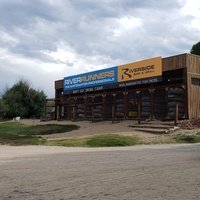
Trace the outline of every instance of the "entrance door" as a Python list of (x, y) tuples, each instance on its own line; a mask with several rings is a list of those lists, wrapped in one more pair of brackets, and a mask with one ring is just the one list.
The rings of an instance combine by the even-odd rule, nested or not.
[(138, 116), (138, 101), (136, 92), (130, 92), (128, 95), (128, 101), (127, 116), (129, 118), (137, 118)]

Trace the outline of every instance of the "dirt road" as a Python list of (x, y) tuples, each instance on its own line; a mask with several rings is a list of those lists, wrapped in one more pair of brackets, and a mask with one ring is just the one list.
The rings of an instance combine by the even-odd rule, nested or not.
[(190, 145), (182, 145), (161, 145), (141, 146), (118, 148), (74, 148), (33, 146), (19, 147), (0, 146), (0, 199), (3, 200), (11, 199), (16, 200), (67, 200), (71, 199), (76, 200), (83, 199), (92, 200), (96, 199), (101, 200), (118, 200), (166, 199), (179, 199), (183, 200), (194, 199), (199, 199), (200, 189), (200, 144)]

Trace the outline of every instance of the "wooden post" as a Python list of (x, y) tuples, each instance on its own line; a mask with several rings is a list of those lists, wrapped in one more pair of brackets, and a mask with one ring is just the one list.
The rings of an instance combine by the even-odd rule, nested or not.
[(87, 98), (86, 94), (83, 98), (84, 100), (84, 120), (86, 120), (86, 116), (87, 102)]
[(141, 122), (141, 106), (139, 102), (138, 104), (138, 124), (142, 123)]
[(95, 120), (94, 111), (94, 100), (95, 96), (92, 96), (92, 122), (96, 121)]
[(60, 119), (59, 116), (60, 116), (59, 111), (59, 105), (57, 105), (56, 110), (57, 115), (56, 113), (57, 118), (55, 119), (59, 120)]
[(128, 93), (126, 90), (124, 93), (123, 91), (124, 97), (124, 102), (123, 100), (124, 104), (124, 119), (127, 119), (128, 117)]
[(45, 100), (44, 111), (44, 115), (46, 120), (47, 114), (47, 100)]
[(112, 105), (112, 123), (116, 122), (115, 121), (115, 107), (116, 106)]
[(75, 105), (73, 108), (73, 121), (75, 121), (76, 120), (76, 116)]
[(176, 104), (175, 117), (175, 126), (177, 126), (178, 120), (178, 113), (179, 115), (178, 107), (178, 103)]
[(154, 118), (154, 113), (155, 115), (154, 110), (154, 93), (155, 89), (152, 87), (152, 83), (151, 85), (151, 89), (149, 90), (150, 94), (150, 120), (153, 120)]
[(106, 94), (101, 95), (103, 96), (103, 120), (106, 120)]
[(112, 107), (112, 123), (116, 122), (115, 121), (115, 113), (116, 99), (116, 93), (111, 94), (113, 95), (113, 100), (112, 104), (113, 102)]
[(95, 120), (94, 115), (94, 104), (92, 104), (92, 122), (96, 121)]

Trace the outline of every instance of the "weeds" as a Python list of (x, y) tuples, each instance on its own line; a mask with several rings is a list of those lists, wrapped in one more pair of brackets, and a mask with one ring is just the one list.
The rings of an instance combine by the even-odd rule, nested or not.
[(200, 141), (200, 135), (178, 135), (180, 136), (176, 136), (175, 139), (177, 143), (199, 143)]

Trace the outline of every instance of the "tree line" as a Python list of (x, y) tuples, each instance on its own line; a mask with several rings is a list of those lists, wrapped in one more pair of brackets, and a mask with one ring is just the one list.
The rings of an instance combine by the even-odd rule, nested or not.
[(31, 117), (37, 118), (44, 114), (44, 107), (46, 100), (46, 96), (43, 91), (32, 89), (28, 81), (24, 80), (20, 80), (10, 88), (6, 89), (5, 90), (0, 100), (0, 117), (8, 118), (12, 118), (18, 116), (25, 118), (33, 118)]
[(192, 46), (192, 49), (190, 51), (191, 54), (200, 55), (200, 41), (198, 42)]

